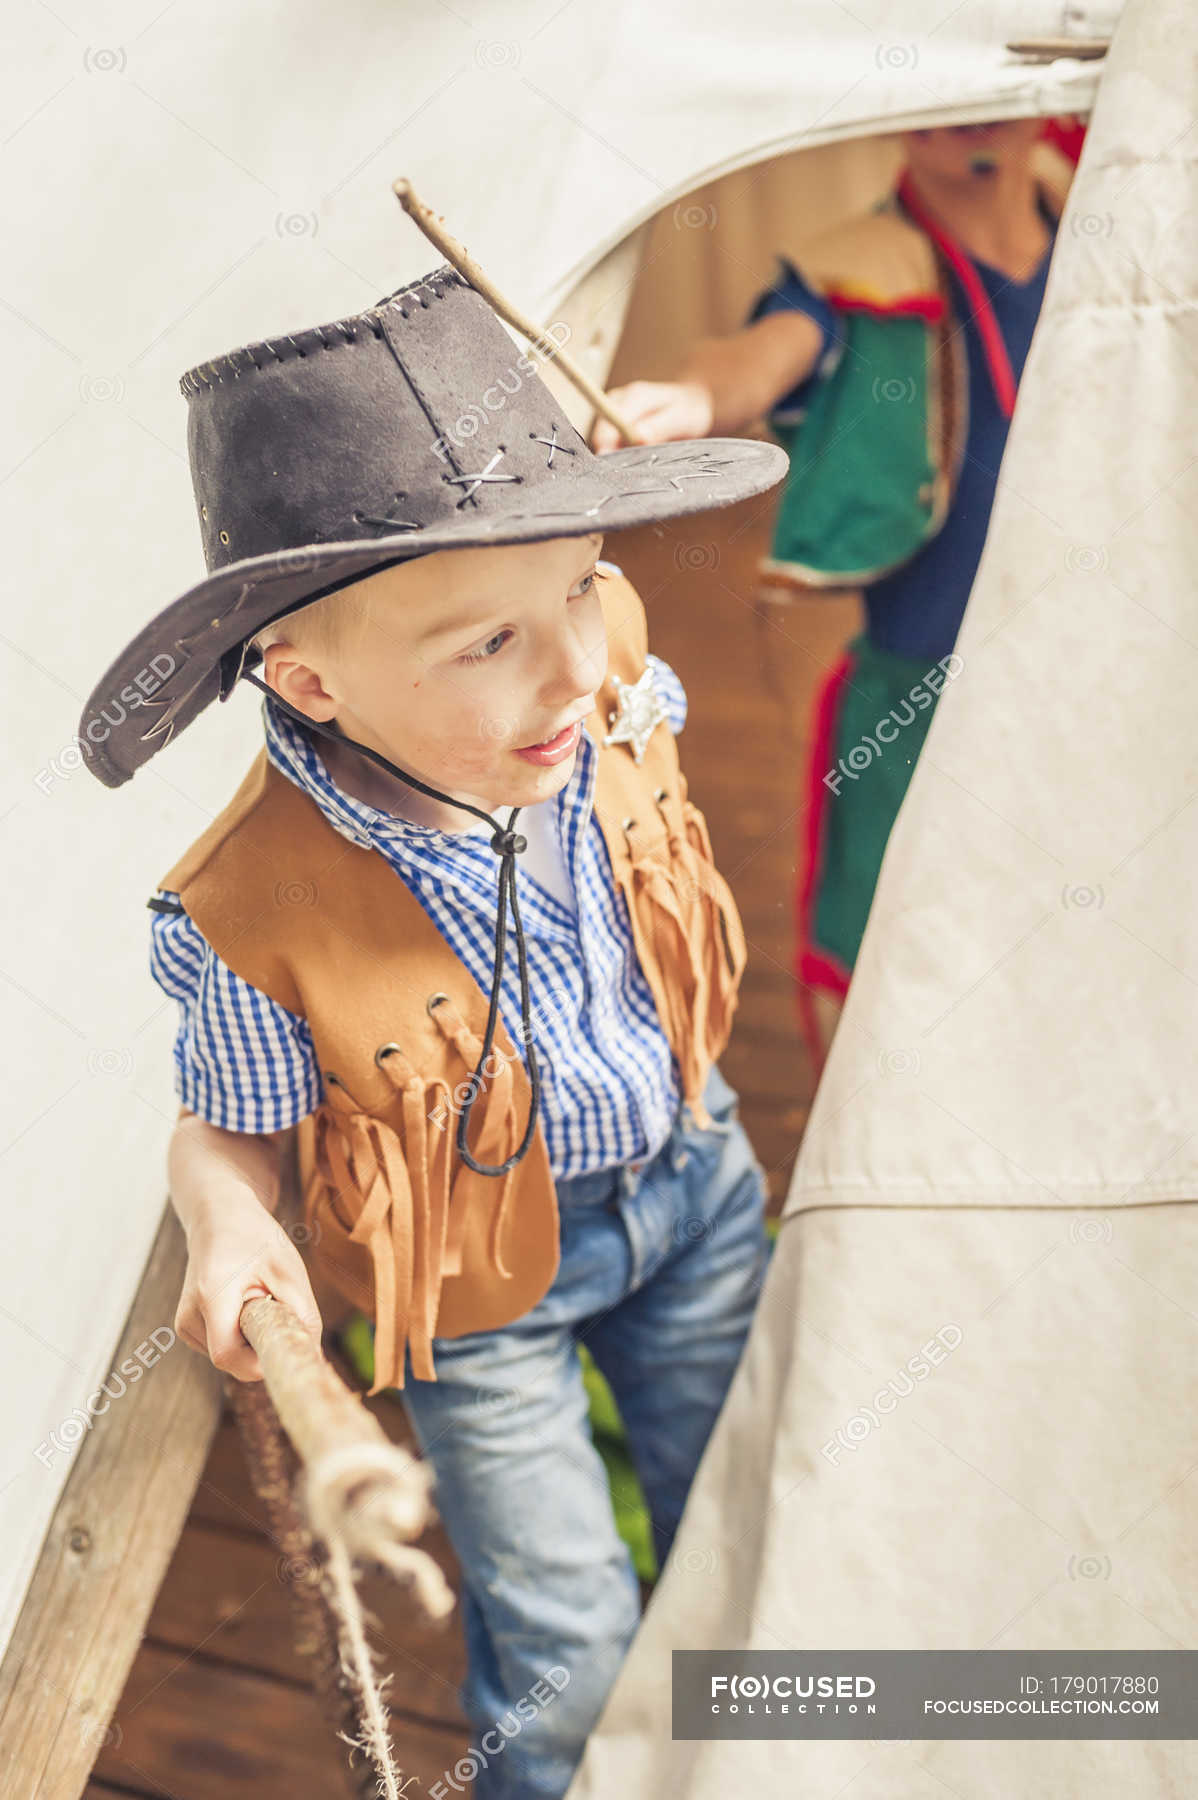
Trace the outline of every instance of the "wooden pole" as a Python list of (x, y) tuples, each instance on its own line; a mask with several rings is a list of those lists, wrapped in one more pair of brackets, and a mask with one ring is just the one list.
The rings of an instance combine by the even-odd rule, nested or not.
[(431, 1618), (445, 1618), (455, 1605), (453, 1592), (433, 1558), (410, 1544), (434, 1518), (431, 1468), (391, 1441), (357, 1395), (346, 1386), (294, 1312), (282, 1302), (265, 1296), (248, 1300), (240, 1314), (241, 1329), (258, 1355), (269, 1395), (304, 1469), (304, 1498), (311, 1526), (326, 1543), (341, 1542), (350, 1556), (378, 1562), (395, 1574), (412, 1580), (417, 1599)]

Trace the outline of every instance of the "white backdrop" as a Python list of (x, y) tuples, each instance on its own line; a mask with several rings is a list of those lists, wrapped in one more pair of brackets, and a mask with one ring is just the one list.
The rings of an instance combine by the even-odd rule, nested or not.
[[(203, 572), (186, 459), (181, 371), (232, 346), (360, 309), (441, 260), (394, 200), (389, 183), (403, 173), (515, 300), (547, 320), (632, 229), (706, 178), (774, 153), (885, 127), (1088, 108), (1099, 66), (1072, 61), (1027, 68), (1004, 55), (1006, 39), (1060, 30), (1056, 0), (946, 8), (926, 0), (842, 7), (829, 0), (672, 0), (672, 4), (490, 4), (474, 23), (450, 7), (297, 0), (248, 8), (231, 0), (182, 0), (168, 8), (62, 1), (22, 12), (20, 51), (4, 60), (3, 231), (9, 248), (0, 307), (0, 349), (10, 369), (0, 496), (10, 551), (3, 650), (6, 678), (4, 789), (7, 1043), (2, 1149), (8, 1246), (0, 1276), (0, 1354), (9, 1370), (0, 1469), (0, 1641), (5, 1643), (72, 1457), (61, 1429), (104, 1377), (163, 1206), (165, 1149), (176, 1110), (170, 1074), (175, 1012), (147, 975), (148, 897), (158, 877), (227, 799), (260, 739), (256, 697), (212, 711), (125, 789), (107, 792), (80, 768), (71, 743), (79, 711), (98, 674), (145, 620)], [(604, 373), (623, 312), (611, 304), (593, 322), (592, 365)], [(1116, 5), (1069, 8), (1078, 35), (1108, 31)], [(1079, 846), (1061, 881), (1092, 879)]]

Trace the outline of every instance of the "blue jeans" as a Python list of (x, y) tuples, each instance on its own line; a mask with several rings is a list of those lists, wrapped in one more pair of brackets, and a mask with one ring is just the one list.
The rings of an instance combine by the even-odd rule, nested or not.
[(473, 1775), (475, 1800), (562, 1800), (640, 1620), (640, 1591), (629, 1552), (615, 1525), (605, 1467), (593, 1443), (576, 1343), (584, 1341), (614, 1393), (649, 1510), (659, 1568), (665, 1566), (691, 1483), (737, 1365), (769, 1258), (763, 1174), (737, 1116), (737, 1094), (713, 1066), (703, 1096), (715, 1124), (701, 1131), (684, 1105), (656, 1158), (557, 1183), (562, 1261), (551, 1288), (531, 1311), (506, 1327), (433, 1341), (438, 1380), (417, 1381), (406, 1367), (403, 1404), (436, 1480), (435, 1501), (461, 1567), (467, 1670), (459, 1695), (470, 1726), (470, 1754), (429, 1788), (431, 1800), (467, 1793)]

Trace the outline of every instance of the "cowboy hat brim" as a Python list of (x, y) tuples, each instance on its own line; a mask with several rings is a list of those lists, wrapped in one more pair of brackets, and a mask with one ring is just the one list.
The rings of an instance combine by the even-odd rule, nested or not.
[[(498, 513), (485, 519), (466, 513), (461, 520), (412, 532), (306, 546), (237, 561), (211, 574), (163, 610), (121, 651), (94, 689), (80, 716), (79, 742), (89, 768), (108, 788), (122, 785), (222, 693), (222, 658), (285, 610), (394, 564), (441, 550), (490, 545), (512, 545), (664, 522), (729, 505), (771, 489), (786, 475), (790, 461), (783, 448), (765, 441), (740, 438), (706, 438), (614, 450), (597, 457), (588, 474), (541, 491), (541, 504)], [(639, 486), (626, 485), (629, 476), (641, 478)]]

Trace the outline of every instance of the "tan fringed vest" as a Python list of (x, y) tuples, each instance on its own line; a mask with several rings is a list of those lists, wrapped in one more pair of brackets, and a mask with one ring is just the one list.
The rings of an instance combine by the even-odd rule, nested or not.
[[(263, 746), (230, 803), (162, 879), (224, 962), (238, 975), (308, 1022), (324, 1086), (322, 1103), (298, 1127), (297, 1150), (309, 1265), (376, 1322), (374, 1386), (403, 1386), (406, 1344), (418, 1379), (436, 1379), (430, 1340), (494, 1328), (521, 1317), (548, 1291), (559, 1266), (558, 1206), (541, 1123), (522, 1161), (501, 1178), (470, 1171), (456, 1151), (457, 1121), (482, 1049), (489, 999), (381, 853), (352, 844), (330, 825), (315, 802), (270, 761)], [(701, 1098), (707, 1074), (728, 1040), (746, 955), (742, 925), (730, 889), (714, 867), (705, 820), (689, 798), (668, 722), (653, 728), (639, 766), (629, 743), (602, 745), (617, 703), (613, 675), (633, 683), (646, 669), (647, 631), (644, 606), (628, 578), (612, 574), (599, 586), (610, 648), (607, 676), (586, 726), (598, 750), (594, 810), (631, 917), (635, 947), (679, 1069), (682, 1092), (701, 1126), (710, 1122)], [(468, 1146), (475, 1160), (496, 1166), (517, 1149), (528, 1120), (532, 1086), (501, 1020), (470, 1120)]]

